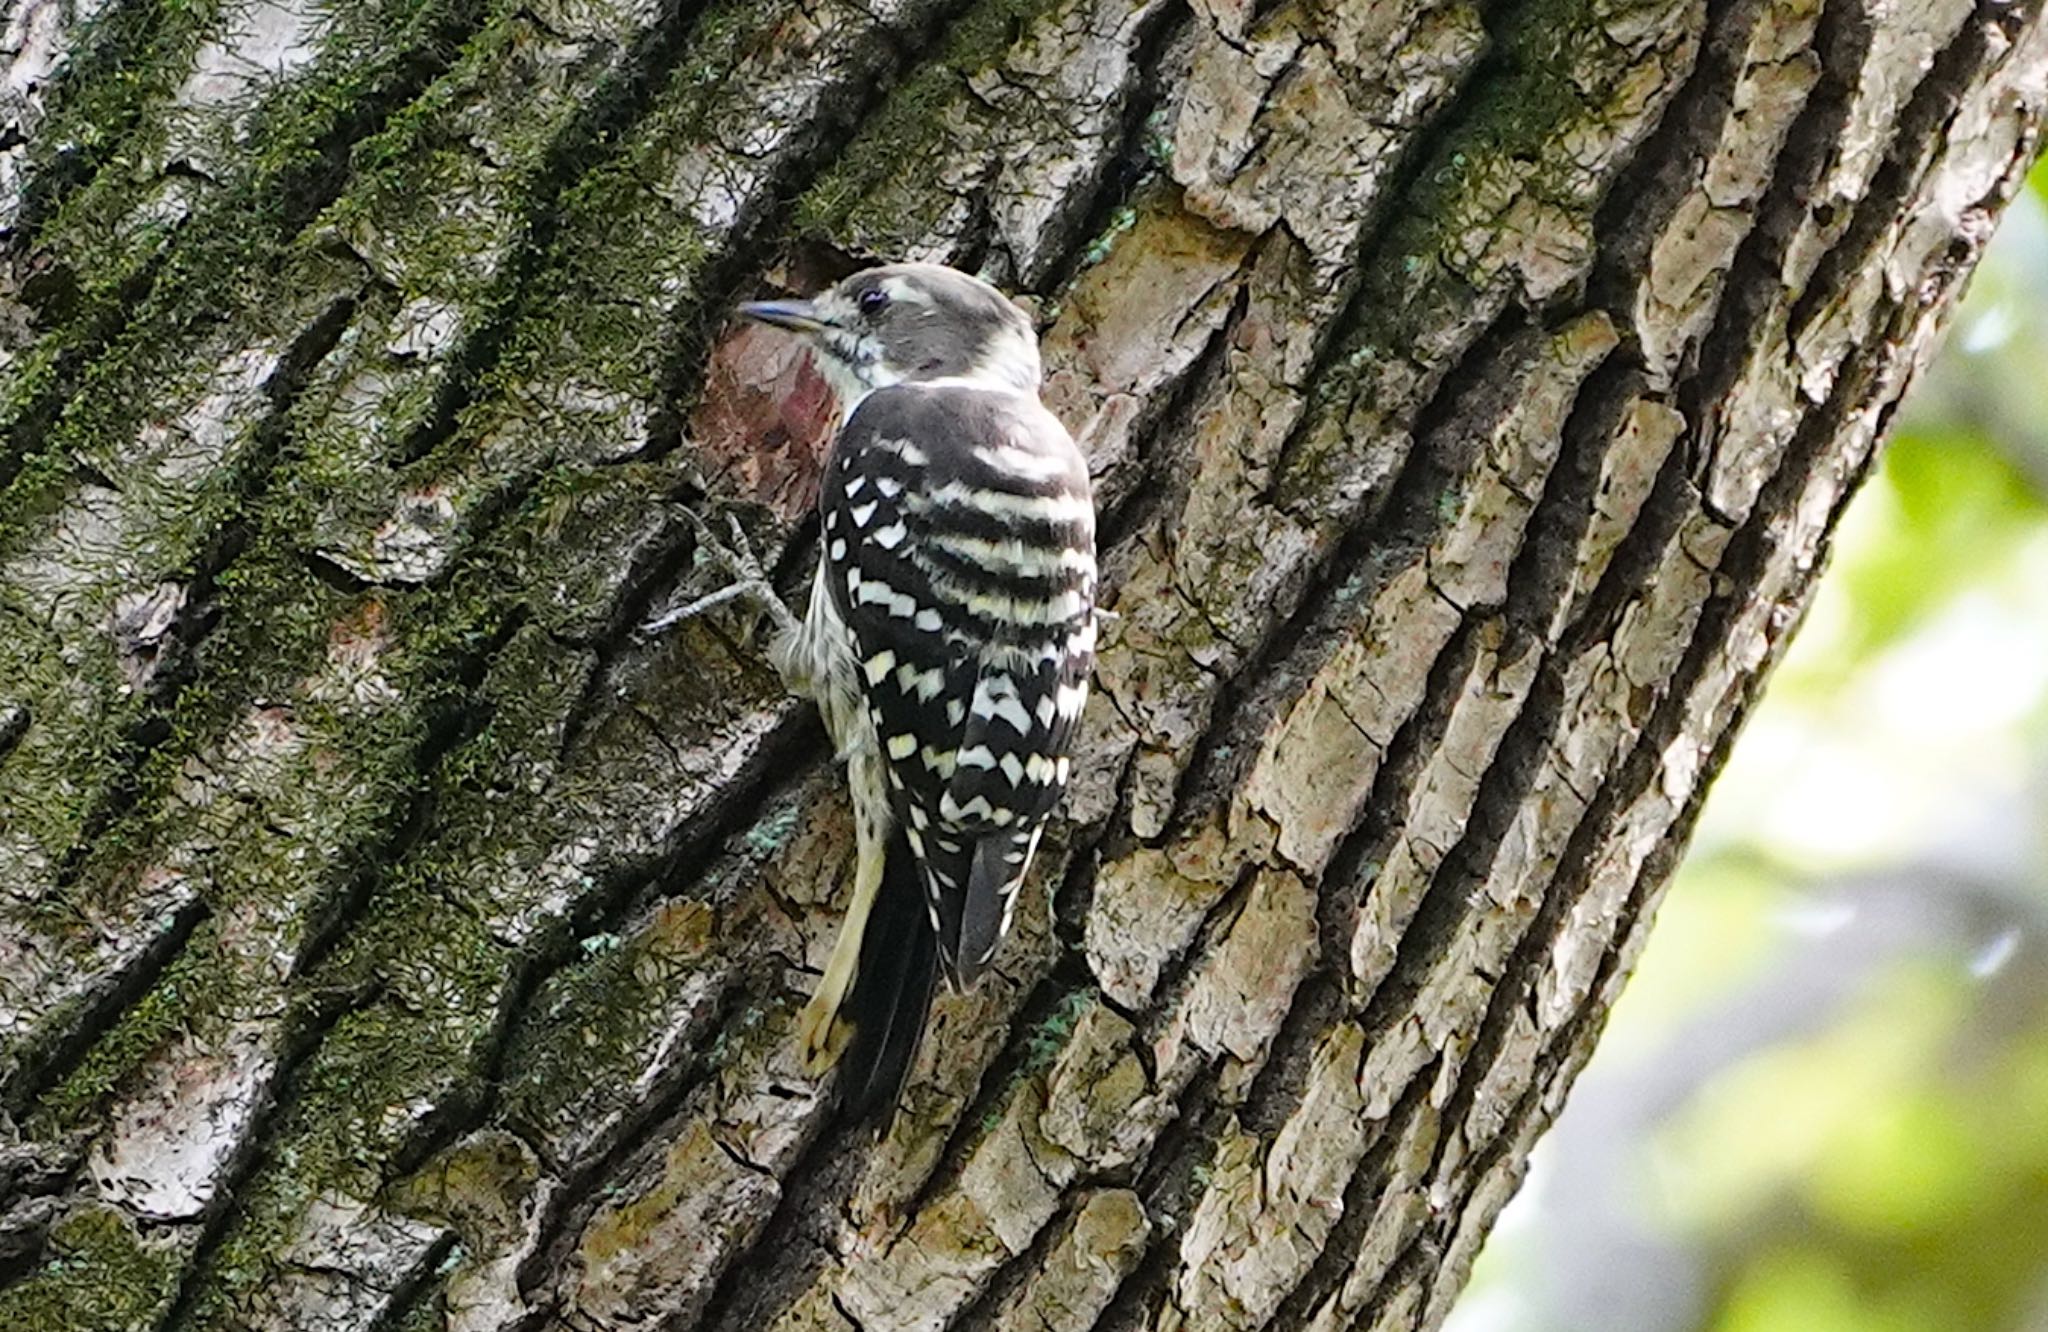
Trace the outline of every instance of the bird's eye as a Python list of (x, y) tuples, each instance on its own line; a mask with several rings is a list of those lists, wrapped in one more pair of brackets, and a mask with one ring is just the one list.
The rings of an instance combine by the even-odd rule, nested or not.
[(890, 296), (881, 288), (871, 288), (862, 292), (858, 298), (858, 307), (862, 314), (871, 317), (878, 314), (890, 304)]

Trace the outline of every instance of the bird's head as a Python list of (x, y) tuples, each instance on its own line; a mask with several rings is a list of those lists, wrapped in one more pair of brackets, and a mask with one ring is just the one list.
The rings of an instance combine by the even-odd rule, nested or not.
[(853, 274), (813, 299), (748, 302), (738, 308), (744, 316), (803, 335), (813, 348), (817, 366), (836, 394), (846, 416), (868, 392), (895, 384), (958, 379), (1036, 394), (1041, 375), (1036, 337), (1029, 319), (993, 286), (958, 270), (934, 264), (904, 263), (867, 269)]

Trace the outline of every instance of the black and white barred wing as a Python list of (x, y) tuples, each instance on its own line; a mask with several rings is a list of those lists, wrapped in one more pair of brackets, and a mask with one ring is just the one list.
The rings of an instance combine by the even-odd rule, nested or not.
[(844, 429), (827, 470), (821, 506), (833, 592), (853, 639), (898, 818), (923, 866), (943, 956), (956, 979), (967, 980), (992, 956), (1044, 825), (1067, 779), (1071, 740), (1084, 700), (1094, 647), (1094, 518), (1084, 460), (1057, 421), (1027, 396), (972, 388), (921, 386), (871, 394)]

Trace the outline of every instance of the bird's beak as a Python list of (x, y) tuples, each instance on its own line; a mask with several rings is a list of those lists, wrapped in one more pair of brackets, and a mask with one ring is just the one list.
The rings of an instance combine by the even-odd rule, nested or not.
[(777, 327), (801, 333), (814, 333), (833, 326), (819, 315), (812, 302), (804, 300), (778, 300), (741, 303), (737, 311), (745, 317)]

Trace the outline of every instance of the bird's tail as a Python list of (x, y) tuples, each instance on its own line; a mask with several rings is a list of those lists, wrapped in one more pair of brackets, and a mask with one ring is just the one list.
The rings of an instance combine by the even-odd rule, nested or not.
[(852, 1027), (852, 1036), (840, 1061), (842, 1112), (855, 1119), (880, 1111), (879, 1125), (886, 1130), (923, 1037), (938, 975), (936, 938), (927, 916), (924, 889), (902, 827), (892, 830), (886, 858), (884, 877), (861, 940), (858, 973), (840, 1014)]

